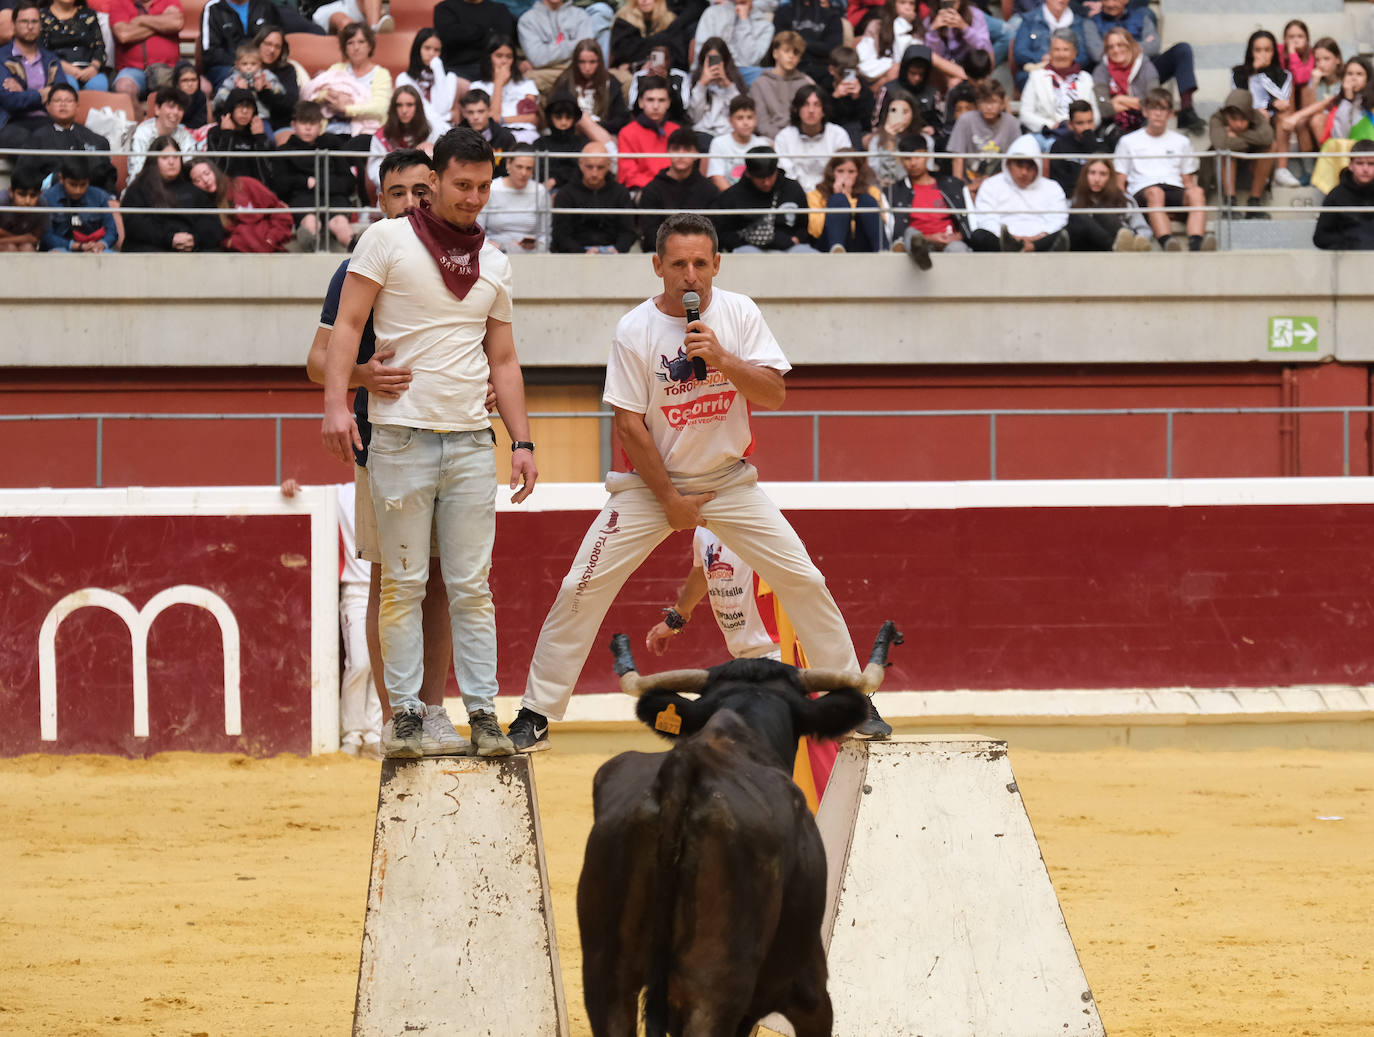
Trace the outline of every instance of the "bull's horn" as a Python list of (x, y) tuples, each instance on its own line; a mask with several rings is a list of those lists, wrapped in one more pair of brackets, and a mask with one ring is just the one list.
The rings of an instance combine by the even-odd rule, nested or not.
[(622, 691), (634, 697), (639, 697), (652, 690), (672, 690), (682, 693), (694, 693), (700, 691), (707, 679), (707, 670), (683, 670), (667, 671), (644, 678), (637, 672), (628, 637), (621, 632), (613, 636), (610, 646), (614, 661), (613, 666), (620, 679)]
[(894, 622), (890, 620), (883, 624), (875, 640), (868, 665), (864, 668), (857, 681), (852, 673), (829, 670), (804, 670), (799, 673), (804, 687), (807, 692), (823, 692), (833, 690), (838, 687), (856, 687), (865, 694), (871, 695), (881, 685), (891, 646), (903, 644), (903, 636), (897, 629)]
[(859, 674), (846, 671), (811, 669), (799, 671), (799, 676), (805, 691), (812, 693), (828, 692), (841, 687), (851, 687), (856, 688), (866, 694), (871, 694), (881, 683), (883, 675), (883, 667), (871, 663)]
[(694, 694), (700, 692), (705, 685), (708, 677), (708, 671), (700, 669), (681, 669), (683, 670), (666, 671), (648, 676), (628, 673), (621, 677), (621, 688), (628, 694), (639, 697), (651, 691), (660, 690), (674, 691), (683, 694)]

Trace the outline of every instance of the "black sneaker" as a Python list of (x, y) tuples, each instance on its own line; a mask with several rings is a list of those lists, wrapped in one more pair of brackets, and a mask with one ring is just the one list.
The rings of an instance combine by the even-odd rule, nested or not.
[(546, 750), (550, 747), (548, 738), (549, 722), (547, 718), (526, 707), (522, 707), (508, 728), (508, 736), (518, 752), (526, 753)]
[(928, 243), (923, 235), (918, 233), (913, 233), (911, 237), (911, 243), (908, 253), (910, 259), (919, 270), (928, 271), (933, 267)]
[(423, 716), (418, 712), (402, 709), (394, 713), (390, 736), (384, 739), (382, 748), (385, 758), (422, 758)]
[(1177, 129), (1184, 133), (1201, 133), (1207, 129), (1207, 125), (1191, 106), (1180, 110), (1177, 115)]
[(854, 737), (869, 740), (886, 740), (891, 736), (893, 729), (881, 716), (878, 712), (871, 696), (868, 698), (868, 717), (854, 732)]

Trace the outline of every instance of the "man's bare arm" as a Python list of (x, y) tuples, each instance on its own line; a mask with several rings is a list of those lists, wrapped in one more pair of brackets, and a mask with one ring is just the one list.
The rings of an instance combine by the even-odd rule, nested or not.
[[(514, 344), (512, 324), (493, 318), (488, 318), (484, 346), (489, 366), (491, 383), (495, 390), (497, 405), (503, 422), (513, 441), (530, 441), (530, 433), (522, 374)], [(512, 474), (510, 488), (517, 491), (511, 498), (513, 503), (521, 503), (533, 490), (539, 474), (532, 453), (526, 449), (512, 452)]]

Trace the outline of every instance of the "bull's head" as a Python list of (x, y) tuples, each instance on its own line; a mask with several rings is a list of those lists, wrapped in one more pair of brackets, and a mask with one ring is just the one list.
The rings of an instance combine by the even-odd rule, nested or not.
[(773, 748), (783, 766), (790, 769), (800, 735), (834, 739), (856, 728), (867, 717), (867, 696), (881, 684), (889, 647), (903, 641), (891, 620), (881, 629), (868, 665), (861, 674), (822, 670), (802, 670), (768, 659), (736, 659), (708, 670), (676, 670), (643, 677), (636, 672), (627, 636), (617, 633), (610, 645), (624, 692), (639, 698), (635, 713), (645, 723), (670, 739), (695, 733), (723, 708), (740, 714), (749, 726)]

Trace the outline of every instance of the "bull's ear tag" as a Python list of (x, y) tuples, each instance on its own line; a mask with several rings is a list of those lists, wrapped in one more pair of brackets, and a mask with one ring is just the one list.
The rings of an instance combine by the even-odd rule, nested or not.
[(676, 735), (680, 733), (682, 722), (682, 718), (678, 715), (674, 704), (669, 704), (656, 716), (655, 729), (667, 734)]

